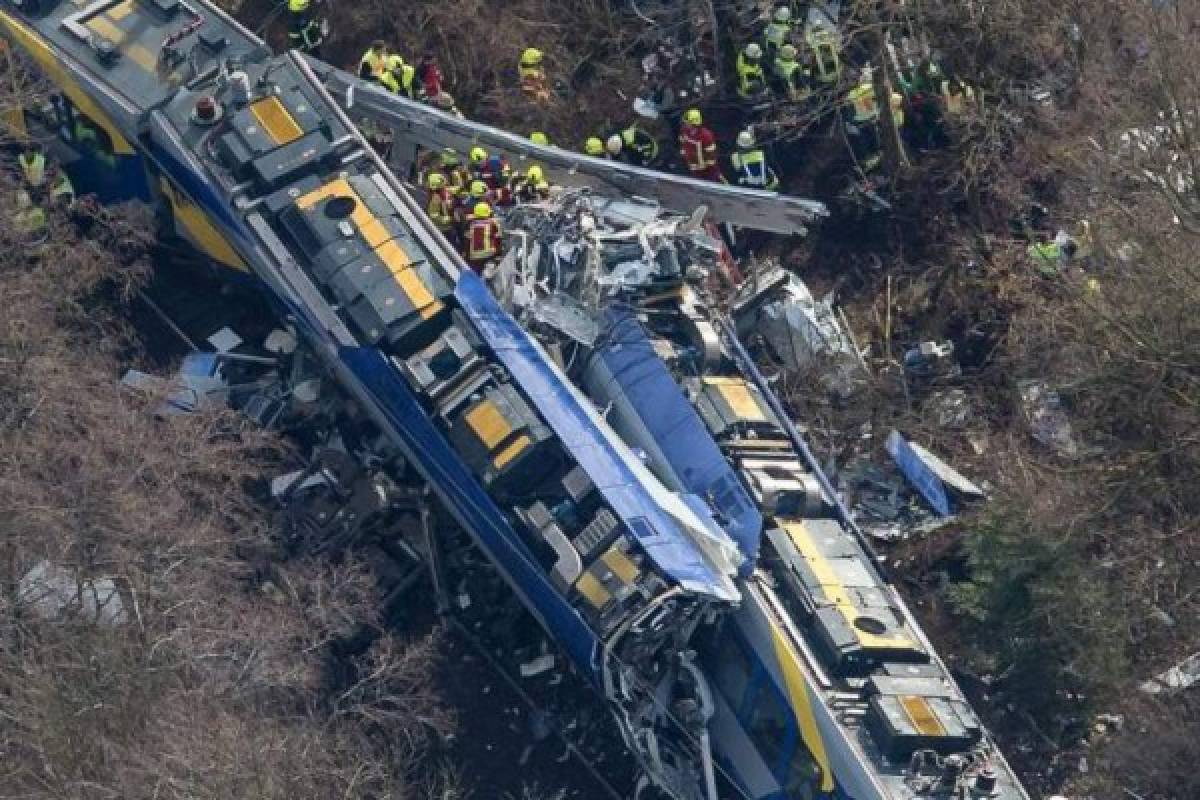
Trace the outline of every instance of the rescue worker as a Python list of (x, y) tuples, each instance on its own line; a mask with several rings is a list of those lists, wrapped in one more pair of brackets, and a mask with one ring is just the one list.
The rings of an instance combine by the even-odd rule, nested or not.
[(288, 14), (288, 35), (289, 47), (320, 58), (320, 46), (323, 41), (324, 35), (323, 24), (314, 16), (312, 0), (288, 0), (287, 10)]
[(443, 76), (435, 54), (426, 51), (417, 67), (416, 76), (421, 85), (422, 97), (440, 107), (450, 106), (445, 110), (453, 110), (453, 101), (448, 102), (439, 99), (443, 92), (442, 86)]
[(71, 179), (61, 167), (55, 167), (50, 181), (49, 200), (51, 206), (59, 209), (68, 210), (74, 207), (76, 199), (76, 193)]
[(518, 69), (521, 90), (529, 97), (540, 103), (546, 103), (550, 98), (550, 90), (545, 71), (542, 65), (544, 55), (542, 51), (536, 48), (528, 47), (522, 53), (519, 60)]
[(955, 77), (941, 81), (939, 95), (941, 108), (944, 115), (951, 118), (961, 117), (971, 107), (975, 104), (976, 96), (973, 88)]
[(734, 169), (738, 185), (748, 188), (772, 191), (777, 191), (779, 184), (778, 176), (767, 162), (764, 151), (757, 146), (753, 133), (749, 129), (739, 133), (736, 141), (738, 149), (731, 157), (731, 162)]
[(485, 149), (479, 146), (473, 146), (469, 153), (470, 175), (472, 180), (483, 180), (483, 168), (485, 163), (488, 159), (489, 155)]
[(507, 159), (499, 155), (490, 155), (482, 164), (479, 171), (481, 179), (487, 184), (488, 188), (498, 192), (509, 187), (512, 177), (512, 169)]
[(588, 138), (585, 142), (584, 149), (584, 153), (589, 156), (600, 158), (606, 157), (606, 151), (604, 142), (598, 137), (593, 136)]
[(623, 146), (622, 151), (626, 160), (636, 166), (647, 167), (657, 163), (659, 155), (659, 144), (656, 138), (639, 126), (636, 121), (620, 131), (619, 136)]
[(1057, 238), (1050, 238), (1046, 232), (1038, 232), (1034, 241), (1027, 247), (1027, 255), (1035, 269), (1045, 277), (1054, 278), (1059, 274), (1059, 269), (1065, 261), (1062, 248)]
[(498, 223), (493, 216), (491, 207), (485, 202), (480, 202), (474, 207), (471, 221), (467, 230), (466, 260), (475, 272), (482, 275), (489, 263), (499, 258), (502, 253), (502, 233)]
[(469, 171), (462, 165), (461, 160), (457, 152), (451, 148), (444, 148), (440, 156), (441, 169), (446, 179), (446, 187), (452, 195), (457, 195), (467, 189), (471, 179)]
[(543, 131), (534, 131), (530, 133), (529, 138), (532, 143), (543, 146), (551, 146), (548, 136)]
[(737, 93), (743, 99), (752, 99), (767, 90), (766, 79), (762, 63), (763, 50), (757, 43), (749, 43), (739, 54), (736, 67), (737, 77)]
[(786, 6), (780, 6), (774, 10), (770, 21), (764, 31), (764, 45), (768, 59), (773, 60), (781, 49), (788, 43), (792, 32), (792, 14), (790, 8)]
[(798, 60), (799, 56), (798, 48), (791, 44), (786, 44), (780, 49), (773, 66), (773, 74), (783, 93), (790, 101), (798, 103), (806, 102), (812, 96), (811, 73), (810, 68)]
[(23, 182), (28, 189), (36, 191), (41, 189), (46, 185), (47, 177), (47, 163), (43, 148), (38, 144), (33, 144), (18, 156), (17, 160), (22, 176)]
[(415, 99), (415, 80), (416, 68), (406, 63), (400, 55), (392, 54), (387, 57), (385, 70), (379, 81), (391, 92), (404, 95), (410, 99)]
[(910, 93), (918, 93), (932, 95), (936, 92), (943, 76), (940, 68), (935, 62), (928, 58), (924, 58), (913, 71), (911, 79), (905, 89)]
[(847, 93), (847, 132), (850, 136), (852, 148), (862, 170), (868, 172), (878, 166), (882, 158), (879, 147), (878, 125), (879, 113), (872, 77), (872, 71), (869, 65), (862, 69), (859, 82)]
[(703, 125), (703, 117), (698, 108), (687, 109), (683, 117), (683, 125), (679, 140), (679, 151), (692, 177), (722, 183), (726, 182), (720, 170), (715, 137), (711, 130)]
[(112, 150), (111, 143), (106, 138), (102, 139), (101, 132), (87, 119), (83, 115), (76, 113), (73, 135), (76, 144), (81, 151), (103, 163), (110, 169), (115, 169), (117, 165), (116, 156)]
[(35, 204), (29, 192), (23, 188), (16, 192), (16, 207), (12, 219), (14, 227), (22, 236), (28, 246), (37, 246), (43, 244), (48, 239), (47, 217), (44, 209)]
[(481, 180), (473, 180), (467, 192), (458, 198), (454, 209), (456, 221), (463, 230), (465, 236), (466, 229), (469, 225), (473, 209), (480, 203), (491, 203), (493, 197), (485, 183)]
[(516, 182), (514, 193), (517, 201), (523, 203), (535, 202), (541, 199), (545, 199), (539, 187), (545, 186), (548, 191), (548, 183), (546, 182), (543, 168), (536, 164), (529, 167), (524, 176), (520, 177)]
[(605, 139), (605, 154), (607, 158), (624, 163), (632, 163), (631, 158), (631, 154), (624, 153), (624, 146), (622, 138), (619, 134), (614, 134)]
[(829, 87), (836, 86), (841, 77), (840, 49), (841, 45), (839, 34), (823, 26), (813, 25), (804, 38), (813, 58), (813, 77), (819, 84)]
[(386, 70), (389, 51), (387, 44), (382, 40), (377, 39), (373, 41), (368, 49), (360, 59), (358, 73), (360, 79), (380, 82)]
[(426, 209), (426, 213), (439, 229), (448, 239), (452, 239), (454, 232), (454, 199), (448, 188), (445, 176), (439, 172), (432, 172), (427, 179), (427, 187), (429, 191), (429, 198)]

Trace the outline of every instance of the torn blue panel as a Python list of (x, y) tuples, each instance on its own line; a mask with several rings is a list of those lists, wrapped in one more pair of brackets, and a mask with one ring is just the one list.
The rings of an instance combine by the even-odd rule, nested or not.
[(454, 291), (460, 306), (475, 325), (479, 333), (573, 457), (586, 472), (615, 514), (619, 516), (645, 553), (663, 573), (685, 588), (733, 603), (740, 598), (732, 581), (704, 554), (677, 520), (665, 511), (627, 459), (637, 458), (596, 422), (595, 415), (585, 407), (585, 400), (575, 392), (530, 336), (496, 302), (480, 277), (464, 270)]
[(951, 515), (950, 502), (943, 482), (937, 475), (921, 458), (899, 432), (893, 430), (886, 440), (885, 447), (901, 471), (934, 511), (943, 517)]
[(763, 521), (760, 513), (699, 416), (658, 354), (635, 315), (628, 310), (611, 308), (605, 314), (605, 344), (595, 350), (584, 380), (590, 395), (599, 405), (609, 407), (605, 417), (626, 442), (645, 451), (652, 469), (671, 490), (704, 498), (709, 506), (702, 518), (716, 516), (722, 528), (735, 542), (745, 559), (740, 570), (744, 576), (753, 570), (758, 552)]

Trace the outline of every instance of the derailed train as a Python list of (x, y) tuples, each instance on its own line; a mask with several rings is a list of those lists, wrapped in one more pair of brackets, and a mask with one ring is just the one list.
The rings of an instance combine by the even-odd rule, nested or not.
[(408, 465), (416, 469), (529, 610), (607, 703), (627, 745), (656, 786), (675, 798), (810, 798), (1027, 797), (890, 584), (879, 572), (736, 338), (711, 318), (689, 316), (694, 326), (716, 326), (698, 356), (681, 341), (670, 366), (636, 317), (614, 310), (578, 368), (568, 375), (461, 262), (298, 55), (273, 56), (256, 37), (204, 0), (11, 0), (0, 6), (0, 30), (61, 92), (41, 119), (75, 150), (82, 168), (103, 149), (107, 168), (94, 177), (112, 195), (148, 197), (208, 258), (251, 276), (301, 335), (308, 350)]

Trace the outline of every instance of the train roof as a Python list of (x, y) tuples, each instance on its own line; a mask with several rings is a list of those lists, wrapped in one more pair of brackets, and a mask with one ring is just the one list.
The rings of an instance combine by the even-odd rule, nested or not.
[(184, 0), (96, 0), (90, 3), (77, 0), (45, 0), (27, 3), (29, 13), (23, 19), (43, 41), (53, 46), (74, 74), (90, 74), (133, 113), (144, 113), (172, 96), (174, 92), (225, 59), (260, 61), (272, 55), (265, 45), (228, 16), (208, 5), (199, 6)]

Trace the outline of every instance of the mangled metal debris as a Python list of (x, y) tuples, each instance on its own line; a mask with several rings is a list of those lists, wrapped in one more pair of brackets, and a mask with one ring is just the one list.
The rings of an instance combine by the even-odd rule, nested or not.
[(985, 496), (983, 490), (926, 449), (905, 439), (898, 431), (892, 430), (885, 443), (885, 447), (909, 482), (913, 485), (933, 510), (943, 517), (950, 516), (954, 511), (954, 500), (961, 503), (982, 500)]
[(1200, 682), (1200, 652), (1192, 655), (1140, 685), (1139, 689), (1143, 692), (1152, 695), (1173, 693), (1187, 689)]
[(779, 267), (752, 276), (745, 282), (731, 303), (731, 312), (740, 338), (746, 340), (758, 338), (764, 342), (774, 360), (793, 373), (807, 373), (819, 368), (819, 378), (825, 390), (837, 396), (847, 397), (861, 387), (865, 377), (864, 364), (852, 336), (835, 310), (831, 295), (817, 300), (806, 285), (795, 275)]

